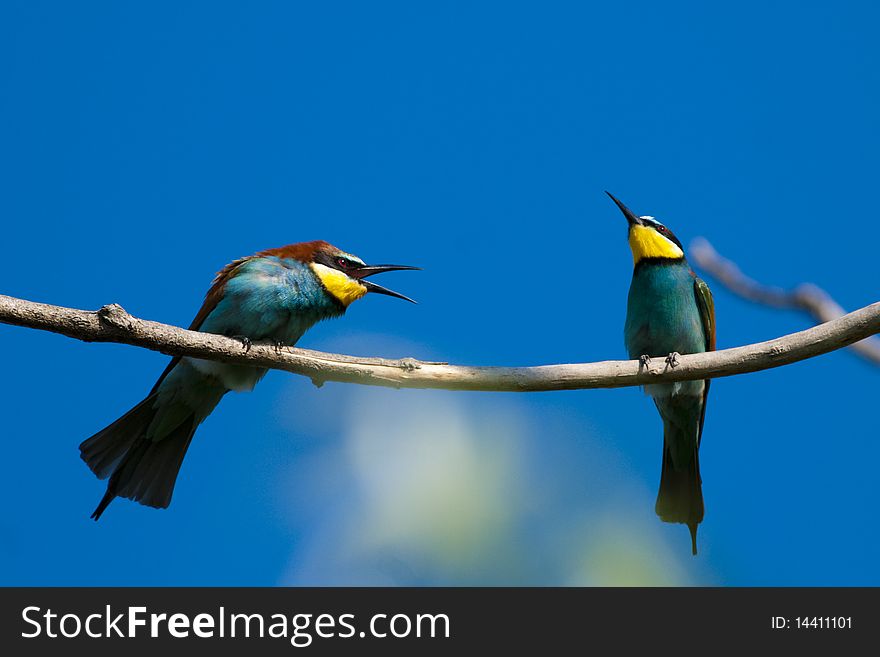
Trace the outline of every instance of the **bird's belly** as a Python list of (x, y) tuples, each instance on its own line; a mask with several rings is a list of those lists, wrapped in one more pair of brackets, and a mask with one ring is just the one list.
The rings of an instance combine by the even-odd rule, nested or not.
[(705, 387), (705, 381), (701, 380), (695, 381), (684, 381), (666, 384), (652, 384), (643, 386), (643, 391), (654, 399), (684, 396), (702, 397)]
[[(228, 306), (236, 311), (231, 313), (225, 305), (216, 315), (209, 318), (202, 330), (238, 338), (247, 338), (256, 343), (269, 341), (291, 347), (301, 338), (305, 331), (319, 319), (315, 314), (304, 312), (292, 312), (284, 307), (267, 309), (260, 305), (242, 304)], [(266, 368), (238, 365), (193, 358), (188, 360), (200, 373), (215, 378), (230, 390), (241, 392), (251, 391), (267, 372)]]
[[(634, 359), (646, 354), (654, 360), (664, 360), (672, 353), (687, 354), (705, 352), (705, 345), (701, 328), (697, 324), (699, 318), (688, 320), (687, 315), (666, 321), (656, 321), (651, 324), (644, 324), (630, 344), (630, 356)], [(700, 380), (678, 382), (667, 384), (655, 384), (643, 386), (645, 393), (655, 398), (685, 395), (701, 396), (703, 392), (704, 382)]]
[(201, 359), (185, 358), (186, 361), (202, 374), (215, 378), (227, 389), (238, 392), (250, 392), (266, 373), (267, 369), (225, 363)]

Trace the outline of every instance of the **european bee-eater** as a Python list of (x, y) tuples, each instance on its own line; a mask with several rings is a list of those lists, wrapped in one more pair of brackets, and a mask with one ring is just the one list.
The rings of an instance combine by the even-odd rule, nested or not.
[[(675, 367), (677, 355), (715, 350), (715, 319), (713, 298), (707, 284), (696, 276), (687, 263), (681, 243), (668, 228), (650, 216), (637, 216), (609, 192), (611, 197), (628, 221), (628, 239), (634, 262), (633, 276), (629, 292), (624, 334), (626, 347), (631, 358), (647, 363), (653, 357), (665, 357), (668, 366)], [(664, 427), (664, 442), (660, 485), (655, 508), (657, 515), (665, 522), (686, 524), (690, 530), (693, 554), (697, 553), (696, 533), (704, 514), (699, 463), (699, 452), (710, 380), (699, 380), (645, 386), (645, 392), (651, 396), (661, 416)]]
[[(398, 265), (366, 265), (361, 259), (322, 241), (312, 241), (271, 249), (231, 262), (218, 273), (189, 329), (239, 338), (246, 349), (254, 341), (270, 341), (277, 346), (292, 346), (315, 322), (342, 315), (350, 304), (370, 291), (413, 301), (405, 296), (364, 279), (380, 272), (418, 268)], [(83, 460), (100, 479), (109, 478), (107, 490), (91, 518), (97, 520), (115, 497), (125, 497), (151, 507), (166, 508), (170, 503), (178, 472), (195, 431), (228, 391), (250, 391), (266, 373), (267, 369), (185, 357), (174, 357), (145, 399), (116, 421), (79, 445)]]

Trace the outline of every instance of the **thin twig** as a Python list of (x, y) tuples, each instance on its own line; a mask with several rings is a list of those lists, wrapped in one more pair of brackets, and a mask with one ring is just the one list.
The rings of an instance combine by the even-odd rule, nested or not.
[(612, 361), (527, 367), (473, 367), (424, 362), (408, 358), (398, 360), (347, 356), (294, 348), (278, 350), (273, 346), (256, 344), (246, 350), (238, 340), (218, 335), (191, 331), (134, 317), (114, 303), (94, 312), (42, 304), (0, 295), (0, 322), (58, 333), (81, 340), (129, 344), (173, 355), (188, 356), (283, 370), (306, 376), (318, 385), (331, 381), (390, 387), (485, 391), (540, 391), (620, 387), (728, 376), (782, 366), (839, 349), (880, 331), (880, 301), (871, 305), (810, 329), (765, 342), (719, 351), (681, 356), (676, 367), (667, 366), (663, 358), (655, 358), (645, 367), (637, 361)]
[[(799, 310), (805, 312), (818, 323), (823, 323), (845, 316), (845, 310), (826, 292), (815, 285), (807, 283), (799, 285), (791, 291), (776, 287), (763, 285), (745, 275), (735, 263), (721, 256), (706, 238), (697, 238), (690, 245), (690, 256), (695, 264), (736, 295), (753, 302), (777, 308)], [(880, 365), (880, 341), (876, 338), (869, 338), (850, 345), (853, 350), (873, 364)]]

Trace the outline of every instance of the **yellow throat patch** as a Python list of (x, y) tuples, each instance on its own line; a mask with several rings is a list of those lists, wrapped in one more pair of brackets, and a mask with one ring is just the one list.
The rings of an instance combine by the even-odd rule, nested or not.
[(678, 259), (684, 256), (682, 249), (675, 243), (652, 228), (646, 226), (636, 225), (630, 228), (629, 235), (629, 243), (633, 256), (634, 264), (645, 258), (657, 258)]
[(309, 265), (327, 290), (329, 292), (346, 307), (356, 300), (364, 296), (367, 292), (367, 288), (359, 282), (342, 272), (319, 263), (312, 263)]

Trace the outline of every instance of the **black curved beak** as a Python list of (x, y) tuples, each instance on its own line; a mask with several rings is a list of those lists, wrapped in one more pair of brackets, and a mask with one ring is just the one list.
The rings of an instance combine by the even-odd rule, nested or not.
[(366, 287), (368, 291), (394, 297), (408, 301), (412, 303), (417, 303), (413, 299), (377, 284), (371, 281), (363, 280), (367, 277), (379, 273), (391, 271), (412, 270), (420, 270), (421, 268), (412, 266), (394, 265), (367, 265), (351, 272), (351, 275), (359, 280)]
[(640, 217), (636, 215), (619, 200), (609, 192), (604, 192), (612, 199), (627, 219), (629, 226), (638, 225), (644, 225)]
[(355, 278), (361, 279), (379, 273), (391, 271), (408, 270), (422, 270), (418, 267), (399, 265), (367, 265), (358, 268), (353, 274)]

